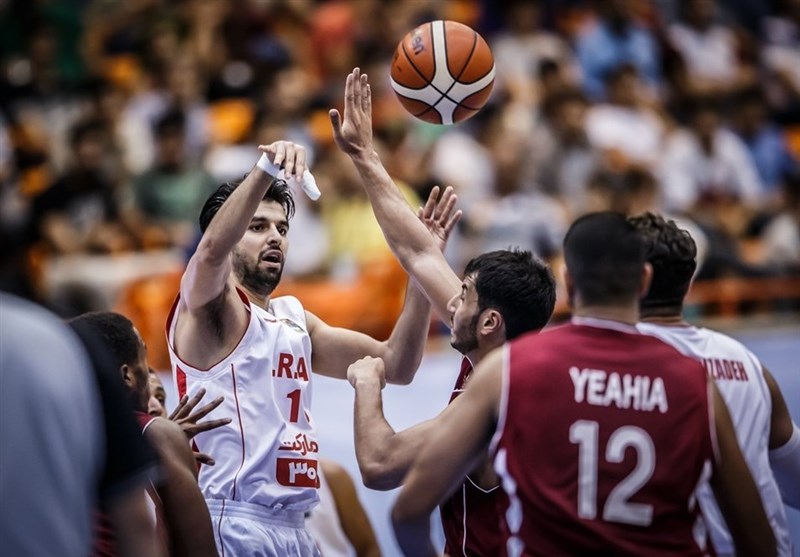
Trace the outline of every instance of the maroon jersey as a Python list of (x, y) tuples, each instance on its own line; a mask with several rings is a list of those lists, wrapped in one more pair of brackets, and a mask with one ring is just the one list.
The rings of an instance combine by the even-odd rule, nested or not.
[(698, 519), (693, 493), (713, 458), (707, 379), (703, 366), (655, 338), (638, 334), (635, 329), (615, 322), (583, 318), (565, 326), (515, 340), (506, 347), (504, 392), (495, 444), (495, 466), (510, 500), (504, 513), (508, 555), (574, 555), (705, 556), (704, 541), (694, 539), (693, 530)]
[[(500, 528), (500, 514), (504, 506), (502, 502), (506, 500), (505, 494), (499, 486), (486, 490), (480, 487), (468, 476), (452, 496), (441, 504), (440, 511), (446, 544), (445, 553), (452, 557), (494, 557), (501, 554), (505, 539)], [(461, 369), (449, 402), (451, 402), (464, 391), (473, 368), (466, 356), (462, 361)]]

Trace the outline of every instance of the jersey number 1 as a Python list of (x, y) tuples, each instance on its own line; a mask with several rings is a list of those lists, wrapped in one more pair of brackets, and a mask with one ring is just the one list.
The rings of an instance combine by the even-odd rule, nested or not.
[[(613, 432), (609, 439), (605, 453), (606, 462), (620, 463), (624, 460), (625, 452), (628, 447), (633, 447), (637, 455), (637, 462), (632, 472), (613, 488), (604, 505), (602, 518), (606, 521), (641, 526), (648, 526), (652, 523), (653, 505), (629, 502), (629, 498), (641, 489), (651, 477), (655, 468), (655, 447), (651, 438), (643, 429), (635, 426), (623, 426)], [(578, 509), (578, 516), (585, 519), (595, 519), (597, 512), (598, 439), (599, 425), (596, 421), (578, 420), (570, 428), (570, 442), (579, 446)]]
[(301, 389), (297, 389), (287, 394), (287, 398), (291, 401), (289, 421), (293, 423), (297, 422), (299, 418), (299, 413), (301, 397)]

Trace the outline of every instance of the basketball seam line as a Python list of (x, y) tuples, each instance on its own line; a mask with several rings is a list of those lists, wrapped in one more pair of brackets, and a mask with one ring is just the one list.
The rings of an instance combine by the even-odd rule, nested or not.
[[(453, 77), (453, 82), (444, 93), (431, 84), (434, 89), (442, 95), (430, 108), (435, 108), (442, 100), (447, 99), (458, 107), (462, 107), (472, 111), (480, 110), (480, 107), (474, 108), (465, 104), (456, 101), (448, 96), (449, 91), (458, 83), (461, 76), (466, 69), (476, 48), (478, 40), (478, 33), (473, 30), (473, 45), (470, 53), (461, 71), (457, 77), (450, 74)], [(490, 73), (494, 67), (493, 63), (488, 71), (470, 83), (475, 83)], [(449, 66), (447, 62), (447, 40), (444, 41), (445, 55), (445, 66), (450, 73)], [(467, 97), (483, 91), (483, 89), (472, 94)], [(424, 113), (431, 109), (425, 109), (420, 115)], [(446, 23), (444, 29), (446, 39)], [(434, 71), (436, 61), (434, 55)]]
[[(402, 50), (406, 58), (411, 66), (419, 76), (426, 82), (425, 86), (418, 88), (414, 88), (403, 85), (403, 87), (407, 87), (409, 89), (419, 90), (420, 91), (424, 89), (428, 86), (432, 87), (435, 91), (441, 95), (445, 94), (435, 86), (417, 67), (407, 52), (404, 41), (400, 43)], [(435, 74), (435, 55), (432, 55), (433, 62), (434, 66), (434, 76)]]
[[(475, 51), (477, 44), (478, 33), (473, 30), (473, 43), (470, 52), (457, 76), (453, 76), (454, 78), (453, 82), (444, 94), (445, 97), (459, 81), (466, 69)], [(447, 41), (445, 41), (445, 61), (449, 73), (449, 66), (447, 54)], [(455, 103), (457, 106), (461, 106), (461, 102), (457, 103), (448, 97), (448, 99)], [(445, 38), (447, 28), (445, 23)]]

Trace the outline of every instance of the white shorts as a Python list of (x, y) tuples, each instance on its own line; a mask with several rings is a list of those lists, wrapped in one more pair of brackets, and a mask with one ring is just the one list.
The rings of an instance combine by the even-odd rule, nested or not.
[(304, 512), (279, 510), (243, 502), (221, 499), (206, 499), (211, 518), (213, 530), (220, 557), (320, 557), (320, 553), (314, 540), (306, 530)]

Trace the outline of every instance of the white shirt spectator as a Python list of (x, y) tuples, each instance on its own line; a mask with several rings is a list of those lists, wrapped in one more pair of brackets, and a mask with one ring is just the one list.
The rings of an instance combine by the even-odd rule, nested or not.
[(667, 140), (661, 170), (664, 200), (668, 210), (683, 212), (691, 208), (703, 194), (725, 194), (735, 196), (745, 202), (756, 204), (764, 188), (755, 167), (745, 146), (735, 134), (727, 130), (720, 129), (715, 132), (711, 153), (704, 152), (696, 136), (686, 130), (677, 131)]
[(637, 108), (607, 104), (601, 104), (591, 108), (587, 114), (586, 131), (590, 142), (595, 148), (618, 150), (634, 162), (648, 164), (655, 162), (661, 154), (664, 129), (660, 120), (651, 112)]
[(670, 26), (668, 33), (670, 42), (680, 53), (685, 63), (688, 74), (693, 77), (723, 82), (729, 82), (735, 79), (737, 67), (736, 48), (736, 42), (733, 33), (727, 28), (720, 25), (714, 25), (705, 30), (701, 30), (679, 23)]

